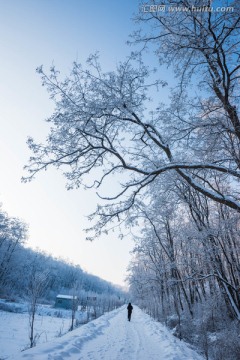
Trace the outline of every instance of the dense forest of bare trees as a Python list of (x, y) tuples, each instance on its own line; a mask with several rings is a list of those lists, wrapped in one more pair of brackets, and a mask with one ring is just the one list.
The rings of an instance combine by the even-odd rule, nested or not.
[[(168, 181), (168, 187), (160, 195), (159, 188), (151, 189), (152, 195), (152, 201), (147, 207), (142, 204), (138, 205), (136, 217), (141, 225), (142, 231), (135, 238), (134, 256), (129, 269), (129, 279), (131, 292), (141, 306), (155, 318), (166, 323), (175, 329), (176, 335), (189, 341), (201, 348), (208, 358), (223, 359), (233, 345), (238, 343), (240, 306), (240, 268), (239, 227), (240, 215), (222, 205), (214, 203), (176, 178)], [(238, 359), (240, 348), (236, 345), (231, 354), (233, 359)], [(211, 334), (217, 334), (216, 338), (211, 338)], [(169, 188), (170, 183), (175, 185)], [(136, 221), (133, 217), (130, 221)]]
[[(173, 327), (177, 336), (187, 339), (201, 348), (207, 359), (238, 359), (240, 350), (238, 345), (240, 313), (240, 290), (239, 185), (239, 87), (240, 71), (239, 58), (240, 52), (239, 45), (240, 15), (239, 3), (220, 2), (222, 6), (233, 6), (232, 11), (219, 13), (207, 11), (193, 11), (164, 14), (155, 12), (140, 14), (138, 21), (151, 24), (146, 32), (135, 32), (135, 41), (146, 44), (154, 44), (160, 63), (173, 65), (179, 84), (173, 91), (170, 106), (163, 106), (159, 109), (162, 121), (161, 130), (170, 148), (175, 148), (179, 160), (186, 164), (186, 168), (180, 165), (175, 174), (166, 174), (164, 179), (148, 189), (149, 202), (147, 208), (141, 201), (136, 207), (133, 219), (141, 219), (142, 231), (136, 238), (134, 257), (130, 267), (130, 277), (131, 289), (142, 306), (155, 317)], [(194, 3), (189, 1), (174, 1), (170, 5), (191, 8)], [(194, 6), (199, 7), (217, 5), (216, 2), (195, 2)], [(232, 170), (236, 171), (235, 175), (230, 175)]]

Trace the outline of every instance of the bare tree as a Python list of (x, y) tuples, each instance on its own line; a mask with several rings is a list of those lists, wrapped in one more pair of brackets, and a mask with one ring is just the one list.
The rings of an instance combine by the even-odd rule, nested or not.
[(28, 289), (29, 297), (29, 325), (30, 329), (29, 334), (30, 344), (30, 348), (34, 347), (36, 345), (36, 341), (39, 335), (40, 334), (34, 334), (34, 326), (37, 309), (38, 305), (37, 303), (41, 297), (45, 294), (44, 293), (47, 288), (49, 279), (49, 273), (47, 272), (37, 270), (36, 265), (36, 263), (34, 263), (32, 269), (30, 269), (31, 273), (30, 276)]

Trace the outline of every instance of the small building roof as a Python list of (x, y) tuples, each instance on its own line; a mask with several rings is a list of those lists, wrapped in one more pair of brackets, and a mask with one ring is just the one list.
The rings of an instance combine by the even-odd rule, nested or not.
[(62, 295), (60, 294), (56, 296), (56, 298), (67, 299), (71, 299), (69, 300), (76, 299), (77, 299), (77, 296), (67, 295)]

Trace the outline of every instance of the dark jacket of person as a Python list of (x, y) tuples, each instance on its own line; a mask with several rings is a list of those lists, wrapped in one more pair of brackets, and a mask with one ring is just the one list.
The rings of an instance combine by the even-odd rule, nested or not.
[(133, 307), (130, 302), (127, 307), (128, 313), (128, 321), (131, 321), (131, 316), (133, 308)]
[(131, 303), (129, 303), (127, 309), (129, 314), (130, 313), (131, 314), (133, 309), (133, 305), (132, 307)]

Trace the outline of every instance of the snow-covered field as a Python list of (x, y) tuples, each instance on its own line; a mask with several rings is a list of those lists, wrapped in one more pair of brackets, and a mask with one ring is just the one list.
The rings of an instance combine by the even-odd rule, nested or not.
[[(27, 304), (18, 304), (15, 303), (11, 304), (5, 304), (14, 312), (9, 312), (0, 310), (0, 360), (5, 359), (18, 359), (19, 354), (21, 351), (29, 346), (29, 318)], [(57, 309), (46, 306), (39, 306), (35, 320), (34, 333), (38, 335), (37, 344), (48, 342), (68, 332), (71, 324), (71, 310)], [(84, 314), (78, 312), (78, 319), (84, 321)], [(1, 304), (4, 302), (0, 300)]]
[(185, 343), (176, 338), (162, 325), (154, 320), (144, 313), (135, 305), (134, 308), (131, 322), (127, 322), (127, 314), (126, 305), (103, 316), (61, 337), (44, 344), (40, 344), (36, 347), (17, 354), (10, 359), (18, 360), (22, 359), (37, 360), (60, 360), (64, 359), (81, 360), (203, 360), (203, 358), (194, 351)]

